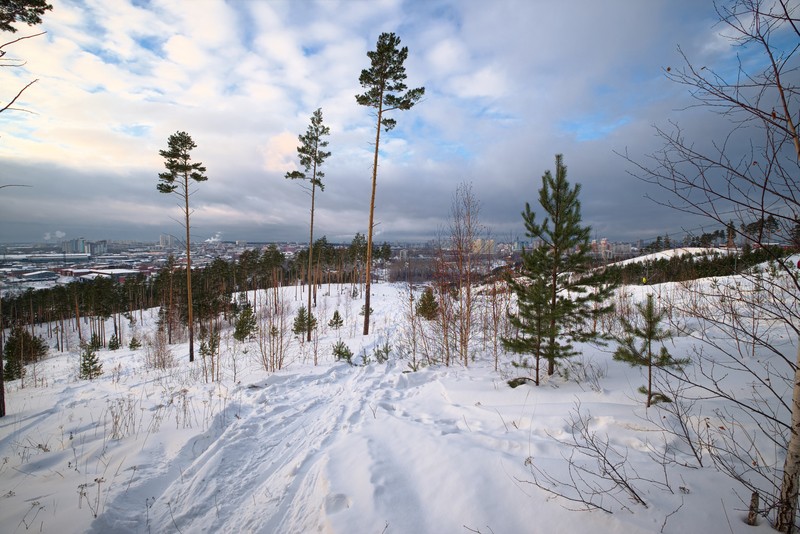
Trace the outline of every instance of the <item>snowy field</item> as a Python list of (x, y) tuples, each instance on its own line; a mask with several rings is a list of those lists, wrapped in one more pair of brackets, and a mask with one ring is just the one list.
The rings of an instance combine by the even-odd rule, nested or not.
[[(0, 530), (4, 533), (43, 532), (232, 533), (484, 533), (749, 533), (772, 532), (766, 519), (754, 528), (744, 524), (750, 494), (707, 462), (701, 468), (678, 440), (655, 424), (666, 415), (658, 408), (644, 409), (644, 397), (635, 390), (644, 383), (644, 371), (612, 360), (613, 347), (581, 346), (583, 353), (539, 386), (508, 387), (505, 380), (518, 374), (505, 355), (498, 371), (480, 341), (471, 366), (429, 366), (412, 373), (400, 349), (408, 291), (401, 285), (373, 285), (373, 334), (360, 336), (362, 299), (351, 299), (348, 288), (323, 287), (315, 312), (323, 326), (338, 308), (346, 321), (338, 333), (324, 325), (319, 338), (319, 364), (314, 367), (311, 345), (294, 340), (284, 370), (264, 372), (255, 342), (236, 347), (228, 332), (222, 336), (222, 381), (205, 383), (200, 361), (188, 364), (188, 344), (171, 346), (179, 365), (160, 371), (146, 368), (143, 349), (100, 350), (104, 374), (94, 381), (78, 380), (78, 352), (52, 354), (37, 365), (35, 387), (30, 368), (24, 389), (17, 380), (6, 384), (7, 417), (0, 419)], [(575, 448), (576, 419), (585, 421), (642, 501), (604, 479), (585, 479), (595, 485), (603, 510), (582, 511), (581, 504), (536, 486), (571, 479), (570, 463), (597, 471), (597, 462)], [(387, 343), (393, 348), (389, 362), (353, 366), (332, 359), (331, 347), (341, 336), (357, 357)], [(698, 340), (688, 335), (667, 343), (674, 356), (688, 356)], [(682, 285), (623, 289), (634, 300), (642, 300), (646, 292), (680, 292)], [(154, 330), (156, 310), (148, 310), (133, 328), (141, 338)], [(285, 289), (293, 310), (306, 300), (295, 288)], [(793, 355), (794, 341), (776, 334), (777, 344)], [(710, 415), (726, 403), (711, 399), (703, 411)], [(575, 496), (568, 487), (550, 486), (557, 493)], [(747, 376), (741, 378), (742, 396), (749, 393)]]

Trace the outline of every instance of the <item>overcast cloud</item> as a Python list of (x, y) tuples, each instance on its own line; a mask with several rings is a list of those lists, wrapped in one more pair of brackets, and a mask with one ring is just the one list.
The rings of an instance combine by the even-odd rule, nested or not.
[(192, 196), (194, 234), (198, 240), (219, 233), (223, 238), (255, 241), (306, 240), (310, 200), (298, 183), (284, 179), (284, 173), (297, 167), (297, 138), (319, 106), (331, 131), (324, 192), (317, 197), (315, 235), (348, 242), (356, 232), (367, 233), (374, 117), (355, 103), (359, 77), (380, 32), (395, 32), (409, 49), (408, 87), (426, 86), (425, 100), (409, 111), (394, 114), (399, 126), (382, 137), (376, 208), (378, 240), (427, 240), (445, 225), (452, 196), (460, 182), (470, 182), (482, 206), (481, 219), (500, 241), (525, 235), (520, 214), (527, 200), (535, 207), (542, 173), (553, 168), (555, 153), (564, 153), (570, 182), (582, 184), (583, 217), (598, 238), (634, 241), (696, 225), (646, 200), (647, 186), (628, 174), (631, 168), (614, 150), (642, 159), (659, 146), (652, 127), (676, 119), (691, 134), (710, 135), (707, 111), (685, 111), (687, 91), (664, 79), (664, 67), (679, 64), (678, 45), (698, 64), (715, 64), (732, 56), (730, 44), (720, 37), (712, 2), (691, 0), (453, 1), (375, 0), (311, 1), (235, 0), (54, 0), (41, 28), (20, 27), (19, 36), (46, 29), (47, 35), (8, 46), (8, 55), (28, 61), (24, 68), (0, 68), (0, 101), (6, 101), (30, 80), (39, 79), (16, 105), (32, 112), (0, 113), (0, 184), (28, 184), (32, 188), (5, 188), (0, 195), (0, 242), (74, 238), (158, 240), (159, 234), (180, 234), (176, 198), (155, 191), (168, 136), (178, 130), (188, 131), (198, 146), (191, 155), (206, 166), (208, 178)]

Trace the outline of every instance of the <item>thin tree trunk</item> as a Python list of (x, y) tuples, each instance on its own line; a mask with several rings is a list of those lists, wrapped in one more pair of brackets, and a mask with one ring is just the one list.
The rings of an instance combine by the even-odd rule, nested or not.
[(307, 302), (308, 317), (307, 326), (307, 341), (310, 342), (312, 338), (312, 325), (310, 319), (311, 315), (312, 297), (310, 283), (311, 285), (311, 276), (313, 265), (313, 238), (314, 216), (315, 190), (316, 168), (316, 164), (314, 164), (314, 177), (312, 181), (311, 210), (310, 231), (308, 258), (307, 281), (309, 288)]
[(800, 342), (798, 342), (792, 399), (791, 432), (787, 448), (778, 511), (775, 528), (779, 531), (790, 534), (794, 531), (795, 519), (797, 511), (798, 495), (798, 484), (800, 480)]
[(367, 245), (366, 258), (366, 284), (365, 291), (364, 320), (363, 335), (369, 335), (370, 307), (371, 279), (372, 247), (373, 241), (374, 207), (375, 203), (378, 161), (380, 136), (383, 107), (383, 89), (382, 87), (379, 100), (380, 104), (378, 110), (376, 128), (376, 136), (373, 165), (372, 182)]
[(191, 268), (190, 235), (189, 217), (190, 213), (189, 208), (189, 197), (188, 174), (184, 176), (185, 190), (185, 213), (186, 235), (187, 269), (187, 295), (188, 317), (189, 353), (189, 361), (194, 362), (194, 347), (193, 343), (194, 339), (193, 308), (192, 301)]

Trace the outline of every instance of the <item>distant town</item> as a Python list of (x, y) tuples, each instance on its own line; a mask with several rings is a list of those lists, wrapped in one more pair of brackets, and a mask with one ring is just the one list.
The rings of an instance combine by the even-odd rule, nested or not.
[[(143, 274), (147, 278), (159, 271), (172, 255), (179, 264), (185, 264), (185, 250), (183, 242), (171, 235), (162, 235), (154, 242), (72, 239), (59, 242), (0, 244), (0, 289), (5, 291), (41, 287), (57, 282), (64, 283), (106, 277), (122, 283), (126, 277)], [(193, 269), (202, 268), (217, 258), (233, 262), (246, 250), (263, 250), (274, 245), (290, 262), (296, 253), (307, 248), (307, 243), (291, 242), (268, 243), (260, 242), (209, 240), (191, 244)], [(437, 242), (431, 241), (424, 243), (390, 243), (392, 254), (390, 263), (395, 264), (395, 273), (391, 279), (404, 279), (404, 275), (397, 274), (410, 259), (423, 264), (435, 257), (439, 246)], [(539, 244), (527, 242), (498, 243), (490, 239), (476, 240), (473, 249), (496, 264), (513, 261), (524, 248), (534, 248)], [(641, 243), (614, 243), (603, 239), (591, 241), (592, 253), (599, 262), (610, 262), (635, 257), (640, 253)], [(332, 243), (335, 248), (347, 248), (349, 243)]]

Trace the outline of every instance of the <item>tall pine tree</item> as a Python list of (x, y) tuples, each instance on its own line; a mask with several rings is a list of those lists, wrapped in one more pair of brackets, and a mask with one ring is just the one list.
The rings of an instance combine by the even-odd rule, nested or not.
[(392, 110), (409, 110), (424, 96), (425, 88), (421, 87), (407, 90), (405, 68), (404, 63), (408, 55), (408, 47), (399, 48), (400, 38), (393, 33), (382, 33), (377, 40), (376, 50), (367, 52), (370, 62), (370, 68), (361, 71), (359, 82), (367, 91), (354, 97), (359, 105), (374, 108), (377, 119), (373, 161), (372, 182), (366, 255), (366, 273), (364, 335), (369, 335), (371, 269), (373, 240), (374, 214), (380, 135), (382, 127), (388, 132), (395, 127), (397, 121), (384, 115)]
[(167, 172), (159, 173), (158, 191), (165, 194), (174, 193), (180, 198), (185, 221), (186, 245), (187, 263), (186, 267), (187, 279), (187, 297), (189, 348), (189, 356), (190, 362), (194, 361), (194, 346), (193, 342), (194, 326), (191, 277), (192, 272), (190, 242), (190, 215), (189, 198), (192, 192), (190, 180), (197, 183), (207, 180), (206, 169), (200, 162), (192, 162), (190, 152), (197, 146), (189, 134), (185, 132), (179, 131), (169, 136), (167, 150), (160, 150), (159, 154), (165, 159), (165, 165)]
[(510, 320), (520, 333), (515, 337), (502, 339), (504, 346), (512, 352), (533, 355), (536, 363), (535, 384), (539, 384), (539, 363), (542, 358), (548, 362), (548, 375), (554, 374), (556, 361), (576, 354), (573, 343), (600, 339), (600, 334), (590, 326), (600, 316), (612, 310), (614, 306), (606, 303), (614, 288), (611, 284), (602, 284), (600, 276), (590, 272), (589, 241), (591, 227), (581, 225), (580, 203), (578, 199), (581, 188), (577, 183), (573, 188), (567, 180), (567, 170), (563, 163), (563, 156), (559, 154), (556, 158), (555, 177), (548, 169), (542, 177), (542, 186), (539, 192), (539, 202), (545, 214), (539, 224), (528, 202), (522, 214), (526, 228), (526, 235), (539, 245), (523, 254), (522, 279), (510, 280), (510, 286), (518, 298), (518, 313), (510, 315)]
[[(321, 107), (313, 113), (310, 124), (305, 135), (298, 136), (301, 145), (297, 147), (298, 158), (305, 171), (291, 171), (286, 173), (285, 178), (307, 180), (310, 185), (311, 206), (310, 213), (310, 232), (308, 256), (307, 281), (308, 291), (308, 310), (311, 311), (312, 299), (313, 236), (315, 199), (316, 190), (318, 186), (321, 192), (325, 190), (321, 179), (325, 176), (321, 168), (324, 160), (332, 154), (323, 150), (328, 146), (328, 142), (322, 137), (330, 135), (330, 128), (324, 125)], [(309, 321), (307, 333), (307, 341), (311, 341), (312, 332)]]

